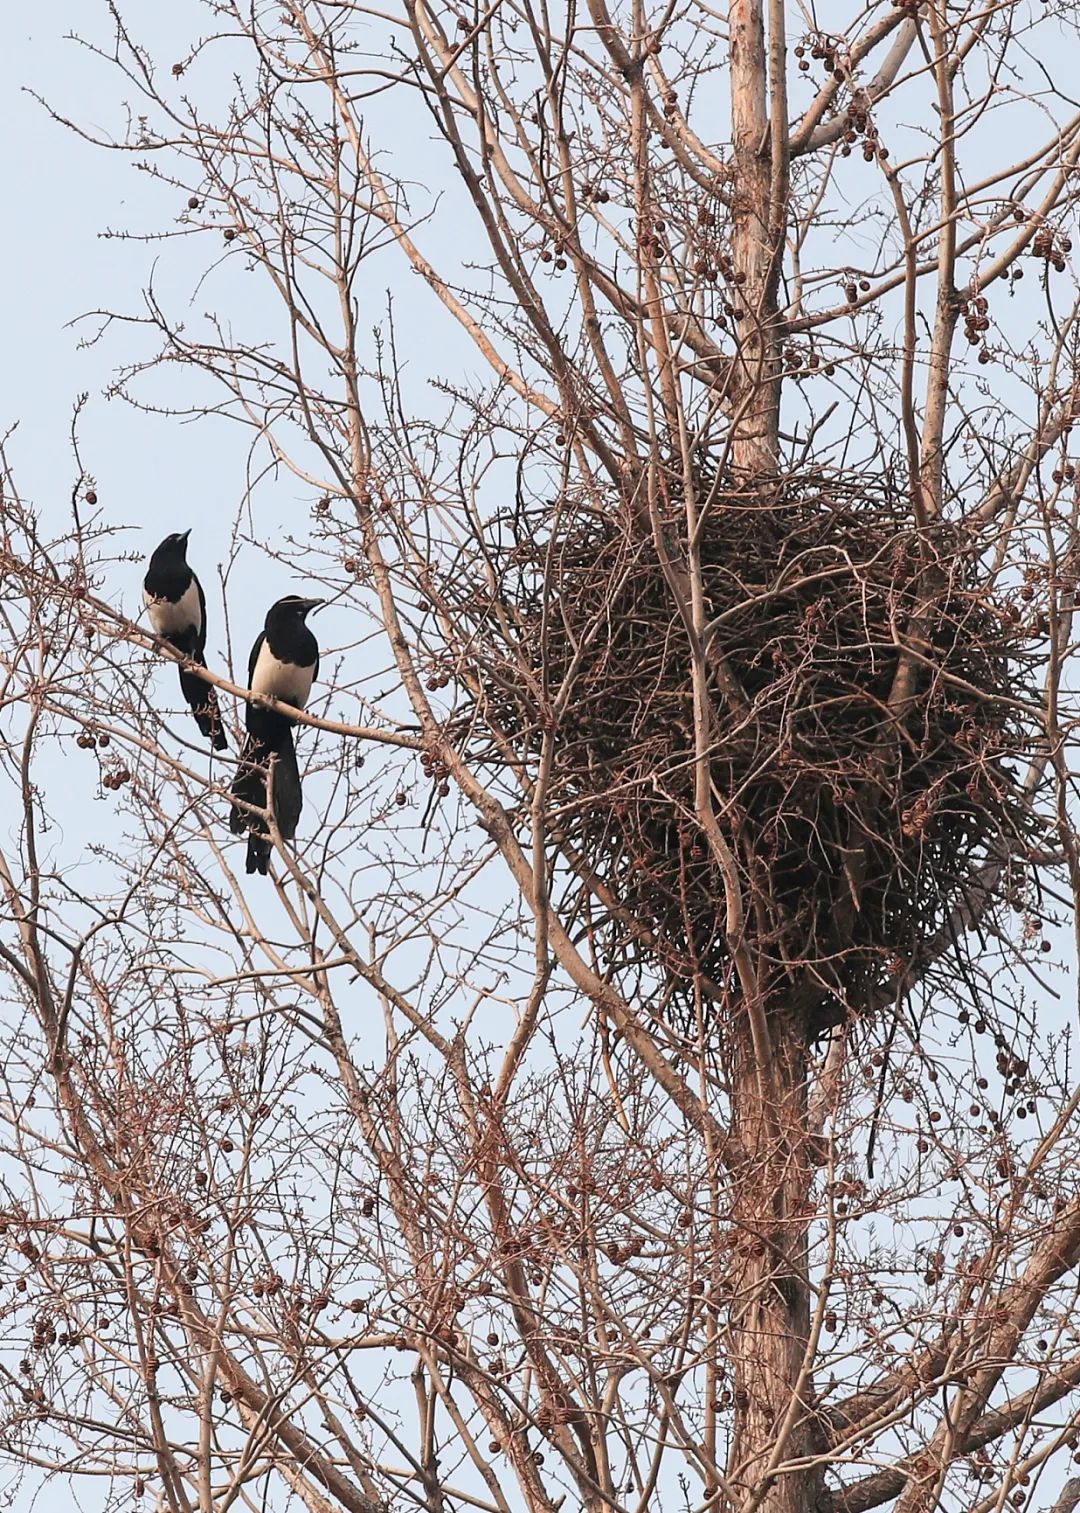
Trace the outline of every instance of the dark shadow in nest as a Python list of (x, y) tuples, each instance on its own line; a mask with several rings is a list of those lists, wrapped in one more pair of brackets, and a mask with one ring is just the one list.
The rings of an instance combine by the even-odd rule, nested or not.
[[(966, 882), (991, 851), (1021, 852), (1032, 820), (1016, 771), (1031, 742), (1032, 627), (987, 593), (978, 554), (956, 528), (944, 523), (916, 532), (907, 500), (882, 481), (814, 473), (774, 480), (751, 495), (718, 488), (699, 547), (710, 635), (712, 807), (742, 873), (748, 944), (769, 962), (776, 1000), (796, 1007), (811, 1034), (882, 999), (962, 899)], [(723, 880), (695, 816), (690, 641), (651, 535), (623, 508), (595, 509), (566, 510), (558, 539), (516, 545), (502, 590), (524, 632), (514, 646), (494, 646), (486, 624), (487, 715), (520, 757), (532, 767), (545, 721), (556, 715), (548, 807), (567, 856), (596, 922), (595, 879), (609, 895), (609, 948), (627, 961), (651, 956), (673, 986), (669, 1015), (685, 1029), (695, 1022), (695, 984), (708, 981), (716, 1013), (737, 1012), (738, 996), (726, 937)], [(904, 643), (916, 652), (909, 699), (895, 704), (896, 678)], [(669, 506), (668, 551), (679, 562), (682, 513)]]

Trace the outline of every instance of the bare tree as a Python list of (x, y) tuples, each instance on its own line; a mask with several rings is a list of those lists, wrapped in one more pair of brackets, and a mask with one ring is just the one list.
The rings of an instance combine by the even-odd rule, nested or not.
[[(1064, 1009), (1039, 964), (1080, 885), (1070, 801), (1071, 657), (1077, 572), (1075, 216), (1080, 139), (1075, 5), (904, 0), (831, 7), (827, 25), (785, 0), (565, 9), (287, 0), (273, 11), (217, 0), (184, 59), (151, 59), (117, 0), (110, 44), (88, 43), (133, 123), (116, 141), (175, 198), (178, 265), (195, 269), (205, 319), (181, 318), (150, 288), (141, 311), (101, 313), (96, 334), (139, 342), (116, 388), (137, 404), (249, 428), (253, 475), (234, 532), (241, 567), (263, 552), (331, 592), (321, 698), (299, 722), (308, 801), (297, 847), (276, 840), (272, 882), (239, 880), (226, 824), (228, 777), (161, 708), (163, 647), (115, 608), (112, 526), (78, 454), (71, 523), (35, 516), (5, 469), (3, 770), (15, 805), (0, 865), (5, 900), (7, 1245), (20, 1261), (8, 1309), (6, 1455), (18, 1467), (133, 1486), (172, 1510), (303, 1505), (314, 1510), (732, 1508), (740, 1513), (1072, 1504), (1062, 1471), (1079, 1438), (1080, 1105)], [(77, 868), (57, 827), (80, 791), (109, 810)], [(266, 529), (265, 479), (289, 479), (311, 508), (279, 536)], [(231, 563), (211, 607), (234, 636), (241, 580)], [(205, 675), (226, 695), (244, 696), (243, 648)], [(61, 798), (48, 746), (77, 745)], [(196, 381), (190, 402), (153, 382), (180, 369)]]

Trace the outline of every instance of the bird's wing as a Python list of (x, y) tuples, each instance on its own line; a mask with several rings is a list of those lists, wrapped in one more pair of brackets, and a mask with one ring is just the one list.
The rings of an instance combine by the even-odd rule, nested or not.
[(200, 620), (196, 634), (197, 648), (201, 654), (205, 648), (207, 623), (206, 618), (206, 603), (204, 591), (197, 575), (193, 574), (193, 582), (197, 592)]
[(250, 688), (253, 683), (256, 665), (263, 645), (265, 640), (265, 632), (260, 632), (253, 645), (249, 656), (248, 669), (248, 687)]

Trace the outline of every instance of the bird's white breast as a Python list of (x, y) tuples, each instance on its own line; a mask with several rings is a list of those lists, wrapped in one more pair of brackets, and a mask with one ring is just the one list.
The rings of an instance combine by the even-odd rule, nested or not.
[(152, 624), (157, 634), (164, 637), (189, 631), (193, 628), (198, 631), (202, 629), (202, 619), (197, 586), (193, 579), (178, 601), (174, 602), (152, 596), (144, 588), (144, 601)]
[(302, 667), (294, 663), (280, 661), (269, 648), (268, 642), (264, 640), (258, 655), (252, 677), (252, 691), (276, 698), (299, 708), (304, 708), (311, 689), (314, 667)]

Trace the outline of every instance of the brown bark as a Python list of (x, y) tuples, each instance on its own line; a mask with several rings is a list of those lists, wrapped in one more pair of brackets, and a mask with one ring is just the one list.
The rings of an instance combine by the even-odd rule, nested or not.
[[(735, 1242), (729, 1279), (732, 1293), (728, 1346), (735, 1378), (733, 1435), (727, 1469), (729, 1495), (738, 1495), (749, 1512), (806, 1513), (817, 1501), (821, 1478), (813, 1470), (774, 1475), (779, 1464), (810, 1449), (812, 1378), (808, 1345), (811, 1333), (806, 1202), (810, 1178), (806, 1030), (800, 1015), (777, 1002), (766, 981), (753, 1006), (732, 1025), (734, 1147), (740, 1156), (732, 1171)], [(787, 200), (787, 120), (782, 6), (770, 5), (767, 38), (763, 0), (736, 0), (730, 12), (733, 139), (736, 175), (733, 251), (741, 301), (738, 325), (738, 373), (732, 449), (733, 466), (742, 476), (769, 475), (776, 470), (779, 451), (780, 356), (781, 320), (777, 301)], [(752, 1016), (755, 1007), (762, 1009), (770, 1043), (764, 1066)]]
[[(749, 473), (774, 471), (777, 458), (780, 396), (778, 290), (786, 177), (786, 122), (778, 120), (775, 145), (771, 141), (763, 0), (735, 0), (730, 13), (732, 105), (732, 135), (736, 173), (733, 234), (733, 252), (739, 291), (733, 458), (736, 469)], [(775, 73), (782, 77), (783, 33), (771, 39)], [(782, 106), (784, 92), (777, 78), (777, 97), (773, 101), (774, 115)]]
[(732, 1293), (728, 1347), (734, 1370), (734, 1431), (726, 1476), (731, 1486), (749, 1500), (745, 1506), (775, 1513), (803, 1513), (817, 1504), (821, 1479), (814, 1470), (773, 1474), (784, 1461), (803, 1456), (813, 1447), (812, 1374), (810, 1367), (811, 1310), (808, 1281), (807, 1196), (812, 1169), (809, 1157), (807, 1060), (804, 1033), (797, 1015), (784, 1015), (773, 1003), (767, 1014), (772, 1045), (772, 1087), (761, 1077), (748, 1024), (736, 1027), (733, 1088), (736, 1146), (743, 1154), (733, 1170), (732, 1210), (736, 1235), (730, 1277)]

